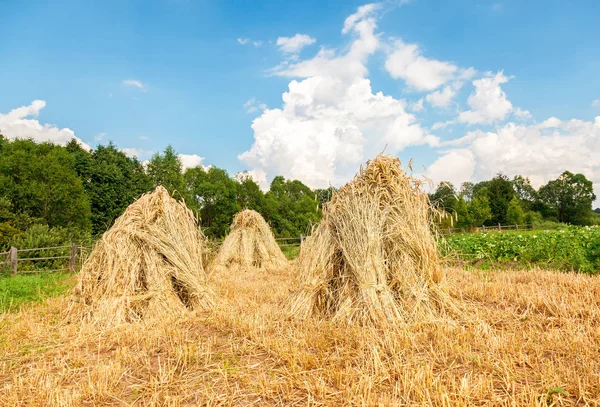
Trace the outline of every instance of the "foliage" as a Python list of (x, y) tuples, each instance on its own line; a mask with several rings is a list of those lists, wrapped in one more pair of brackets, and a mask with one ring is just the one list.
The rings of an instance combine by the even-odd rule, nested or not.
[(492, 214), (488, 198), (485, 194), (480, 196), (475, 196), (471, 201), (468, 208), (470, 218), (472, 221), (473, 226), (477, 227), (481, 226), (488, 220), (492, 218)]
[(178, 156), (173, 147), (169, 145), (165, 149), (163, 154), (157, 153), (153, 155), (148, 164), (147, 171), (153, 186), (163, 185), (172, 196), (175, 191), (181, 196), (176, 195), (177, 199), (181, 197), (186, 198), (186, 191), (181, 159)]
[[(191, 197), (191, 206), (199, 211), (204, 233), (210, 237), (220, 237), (225, 235), (234, 216), (241, 208), (238, 199), (238, 182), (231, 178), (225, 170), (213, 167), (206, 171), (201, 167), (187, 169), (185, 176), (185, 181)], [(257, 191), (252, 191), (250, 185), (246, 184), (244, 190), (244, 195), (241, 199), (248, 203), (258, 199), (255, 195)]]
[(82, 181), (75, 170), (75, 161), (65, 148), (48, 143), (36, 143), (32, 140), (25, 140), (17, 139), (9, 142), (4, 140), (0, 145), (0, 195), (10, 201), (13, 213), (41, 219), (43, 223), (53, 226), (71, 227), (83, 230), (89, 230), (91, 213), (89, 200), (85, 193)]
[(525, 213), (521, 207), (519, 199), (515, 196), (510, 202), (507, 210), (506, 219), (507, 224), (520, 225), (524, 223), (525, 219)]
[(539, 192), (542, 200), (552, 208), (556, 217), (559, 222), (569, 223), (579, 225), (589, 224), (592, 210), (592, 203), (596, 198), (593, 189), (593, 183), (582, 174), (574, 174), (566, 170), (555, 180), (550, 181), (545, 185), (541, 187)]
[(483, 260), (503, 262), (517, 262), (521, 264), (537, 264), (543, 267), (549, 267), (562, 270), (572, 270), (595, 274), (600, 271), (600, 227), (584, 227), (570, 226), (559, 230), (545, 231), (460, 234), (448, 236), (446, 240), (446, 247), (449, 252), (455, 252), (460, 257), (466, 260)]
[(152, 185), (150, 178), (144, 171), (144, 169), (137, 159), (128, 157), (111, 143), (107, 146), (100, 145), (91, 153), (84, 150), (76, 143), (72, 142), (67, 145), (67, 149), (75, 158), (75, 167), (79, 175), (84, 181), (84, 188), (90, 200), (92, 213), (91, 217), (93, 234), (100, 234), (110, 227), (116, 218), (122, 214), (126, 207), (142, 194), (150, 190)]

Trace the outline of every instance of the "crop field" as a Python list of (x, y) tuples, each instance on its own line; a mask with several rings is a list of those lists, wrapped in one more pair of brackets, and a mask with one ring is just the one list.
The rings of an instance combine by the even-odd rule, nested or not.
[(326, 320), (288, 321), (281, 305), (288, 295), (294, 278), (291, 272), (222, 274), (212, 279), (221, 304), (212, 312), (193, 312), (183, 318), (169, 318), (105, 328), (68, 323), (61, 312), (69, 302), (67, 295), (0, 316), (0, 405), (13, 406), (252, 405), (597, 405), (600, 401), (600, 281), (592, 276), (539, 270), (519, 271), (466, 271), (454, 268), (445, 270), (452, 297), (463, 306), (461, 314), (438, 323), (406, 324), (384, 332), (376, 329), (337, 325)]
[(600, 227), (578, 227), (572, 226), (567, 228), (556, 230), (516, 232), (459, 234), (446, 237), (446, 246), (442, 245), (449, 255), (455, 255), (464, 260), (478, 262), (490, 262), (513, 263), (523, 266), (536, 265), (542, 267), (568, 271), (573, 270), (592, 274), (596, 274), (600, 269)]
[[(299, 247), (278, 244), (269, 224), (258, 211), (244, 209), (235, 215), (226, 238), (217, 246), (208, 242), (186, 202), (175, 200), (162, 185), (136, 199), (98, 240), (77, 275), (60, 274), (0, 276), (0, 406), (411, 406), (579, 406), (600, 404), (600, 281), (598, 277), (598, 228), (569, 228), (545, 232), (456, 235), (440, 241), (433, 231), (432, 208), (418, 181), (403, 171), (397, 158), (380, 154), (329, 200), (322, 219)], [(457, 258), (470, 267), (452, 265)]]

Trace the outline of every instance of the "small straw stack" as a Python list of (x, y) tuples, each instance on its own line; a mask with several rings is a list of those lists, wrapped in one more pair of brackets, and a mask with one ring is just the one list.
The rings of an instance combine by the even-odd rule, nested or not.
[(269, 226), (262, 216), (256, 211), (247, 209), (236, 214), (231, 225), (230, 232), (223, 242), (211, 266), (213, 271), (223, 271), (227, 270), (234, 271), (267, 270), (272, 270), (287, 267), (289, 263), (276, 241), (274, 236)]
[(195, 308), (206, 309), (212, 307), (213, 299), (206, 286), (206, 275), (203, 265), (203, 252), (205, 248), (205, 239), (198, 227), (197, 220), (185, 204), (170, 197), (166, 189), (159, 185), (152, 193), (145, 194), (129, 206), (123, 214), (95, 245), (90, 256), (83, 266), (78, 283), (74, 290), (75, 305), (79, 303), (84, 319), (112, 323), (128, 322), (144, 318), (174, 314), (179, 315), (186, 310)]
[(398, 158), (379, 154), (350, 182), (341, 188), (325, 206), (323, 218), (310, 237), (304, 241), (297, 264), (301, 287), (290, 298), (292, 316), (303, 318), (310, 316), (381, 326), (387, 326), (405, 322), (430, 320), (438, 317), (450, 299), (439, 284), (443, 278), (433, 226), (433, 214), (427, 195), (422, 189), (423, 182), (415, 179), (404, 171)]

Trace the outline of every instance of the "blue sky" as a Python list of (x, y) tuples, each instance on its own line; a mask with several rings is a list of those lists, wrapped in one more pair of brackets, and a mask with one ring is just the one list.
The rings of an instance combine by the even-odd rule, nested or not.
[(597, 40), (600, 1), (451, 1), (418, 0), (371, 3), (353, 1), (251, 2), (204, 2), (191, 0), (12, 2), (0, 0), (3, 34), (0, 38), (0, 129), (9, 137), (30, 137), (64, 142), (73, 134), (89, 146), (110, 141), (143, 160), (170, 144), (186, 156), (186, 165), (213, 164), (227, 169), (231, 174), (247, 170), (265, 186), (277, 174), (301, 179), (312, 186), (343, 183), (357, 171), (359, 164), (383, 149), (428, 167), (427, 175), (437, 181), (448, 179), (455, 183), (488, 178), (499, 171), (529, 176), (536, 187), (567, 169), (584, 173), (595, 182), (596, 194), (600, 196), (600, 85), (600, 44)]

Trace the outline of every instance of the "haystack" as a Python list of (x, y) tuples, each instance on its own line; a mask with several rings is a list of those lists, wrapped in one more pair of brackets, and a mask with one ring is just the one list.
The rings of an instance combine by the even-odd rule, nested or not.
[(142, 196), (128, 207), (96, 244), (80, 272), (79, 281), (74, 290), (74, 297), (82, 307), (85, 317), (106, 322), (126, 322), (143, 318), (168, 314), (180, 314), (188, 309), (212, 307), (212, 297), (206, 286), (206, 275), (203, 265), (203, 254), (205, 239), (198, 227), (197, 220), (185, 204), (170, 197), (166, 189), (159, 185), (153, 192)]
[(289, 264), (276, 241), (270, 227), (259, 213), (253, 210), (243, 210), (235, 215), (228, 235), (223, 242), (212, 264), (213, 270), (269, 270), (283, 268)]
[(341, 188), (325, 206), (322, 220), (310, 236), (304, 241), (297, 263), (301, 288), (291, 296), (291, 312), (294, 317), (314, 316), (367, 324), (382, 325), (423, 320), (439, 316), (448, 297), (440, 286), (442, 271), (432, 224), (433, 218), (427, 194), (422, 191), (422, 182), (405, 173), (398, 158), (380, 154), (363, 168), (353, 180)]

